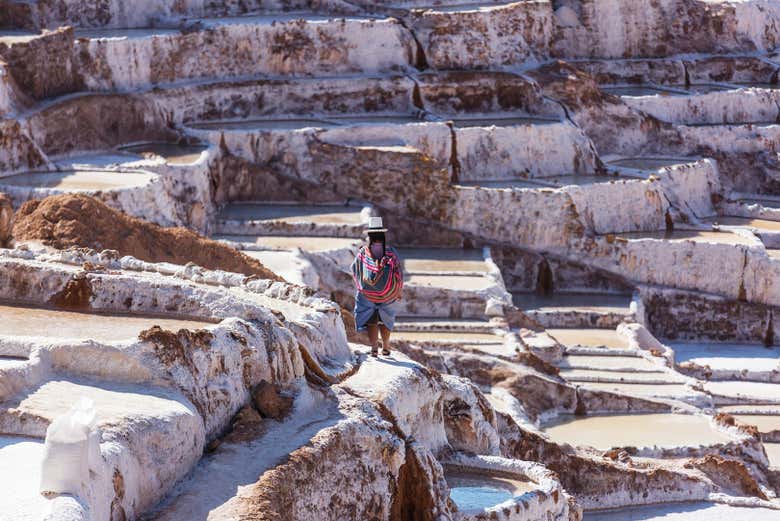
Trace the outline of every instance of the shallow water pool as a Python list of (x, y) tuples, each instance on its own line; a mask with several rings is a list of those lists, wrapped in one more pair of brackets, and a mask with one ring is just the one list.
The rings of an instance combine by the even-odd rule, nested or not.
[(450, 496), (461, 511), (472, 512), (492, 507), (536, 488), (536, 484), (531, 481), (524, 481), (517, 479), (460, 471), (450, 470), (445, 472), (445, 478), (450, 488)]

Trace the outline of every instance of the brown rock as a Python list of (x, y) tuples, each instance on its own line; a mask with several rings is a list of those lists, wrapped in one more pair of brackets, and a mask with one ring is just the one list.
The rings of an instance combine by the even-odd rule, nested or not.
[(83, 310), (89, 308), (93, 293), (91, 285), (86, 273), (79, 273), (69, 280), (61, 290), (53, 295), (50, 300), (50, 304), (58, 308), (73, 310)]
[(265, 432), (263, 419), (255, 409), (248, 405), (241, 408), (232, 421), (230, 433), (225, 437), (224, 441), (235, 442), (250, 441), (259, 437)]
[(86, 247), (98, 250), (110, 249), (118, 251), (121, 256), (130, 255), (149, 262), (169, 262), (182, 265), (192, 262), (208, 269), (217, 269), (275, 280), (282, 280), (257, 261), (232, 248), (183, 228), (164, 228), (124, 214), (91, 197), (78, 194), (65, 194), (27, 202), (18, 210), (13, 230), (16, 241), (35, 240), (56, 248)]
[(255, 408), (265, 417), (270, 417), (280, 422), (290, 411), (294, 402), (294, 397), (281, 393), (279, 389), (274, 385), (267, 381), (263, 380), (252, 389), (251, 395)]
[(691, 466), (703, 472), (718, 486), (725, 491), (734, 495), (753, 496), (763, 499), (768, 499), (746, 465), (740, 461), (710, 454), (698, 459), (694, 459), (689, 462)]
[(5, 247), (9, 245), (12, 238), (13, 216), (13, 209), (10, 198), (5, 193), (0, 193), (0, 247)]

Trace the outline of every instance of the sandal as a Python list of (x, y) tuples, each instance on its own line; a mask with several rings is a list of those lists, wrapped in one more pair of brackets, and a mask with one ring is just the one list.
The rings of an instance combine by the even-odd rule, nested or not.
[(372, 346), (370, 354), (373, 357), (378, 357), (378, 346), (374, 345), (376, 346)]
[(382, 353), (383, 356), (389, 356), (391, 353), (391, 351), (387, 348), (383, 346)]

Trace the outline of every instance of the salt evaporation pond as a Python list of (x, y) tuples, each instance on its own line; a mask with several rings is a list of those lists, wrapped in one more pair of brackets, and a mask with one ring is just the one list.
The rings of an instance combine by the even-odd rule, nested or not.
[(249, 203), (235, 203), (226, 206), (219, 215), (219, 219), (232, 220), (283, 221), (291, 223), (318, 224), (352, 224), (359, 225), (363, 223), (361, 207), (326, 205), (276, 205)]
[(616, 348), (620, 349), (629, 347), (627, 341), (613, 329), (581, 328), (567, 328), (563, 329), (555, 328), (549, 328), (546, 332), (565, 346), (570, 347), (574, 346)]
[(140, 332), (156, 325), (164, 329), (176, 331), (180, 329), (202, 329), (210, 324), (200, 321), (164, 318), (152, 316), (121, 314), (104, 314), (64, 311), (42, 308), (7, 305), (0, 305), (0, 335), (27, 337), (39, 337), (63, 339), (87, 339), (99, 341), (112, 341), (136, 338)]
[(698, 242), (705, 242), (727, 244), (755, 245), (756, 241), (750, 239), (737, 234), (725, 231), (687, 230), (676, 230), (671, 232), (662, 231), (648, 232), (631, 232), (616, 234), (620, 237), (630, 240), (652, 239), (657, 240), (678, 241), (684, 241), (688, 240)]
[(195, 163), (200, 157), (202, 152), (209, 148), (204, 145), (182, 145), (170, 143), (147, 143), (125, 147), (121, 150), (138, 154), (143, 156), (150, 155), (162, 157), (168, 164), (179, 164), (179, 165)]
[(745, 521), (775, 521), (780, 518), (780, 510), (761, 508), (740, 507), (723, 504), (700, 502), (693, 503), (678, 503), (651, 505), (602, 511), (586, 512), (583, 521), (718, 521), (722, 520)]
[(109, 190), (144, 186), (155, 178), (154, 174), (139, 172), (127, 172), (84, 170), (71, 170), (73, 171), (24, 173), (6, 177), (0, 178), (0, 186), (9, 186), (31, 188), (41, 188), (58, 189), (68, 191), (78, 191)]
[(244, 235), (227, 234), (211, 236), (213, 239), (218, 240), (249, 244), (261, 250), (291, 250), (299, 248), (308, 251), (321, 251), (350, 248), (359, 243), (360, 239), (351, 238), (308, 236), (278, 236)]
[(766, 433), (774, 431), (780, 431), (780, 416), (776, 415), (760, 414), (731, 414), (736, 420), (742, 423), (755, 426), (758, 428), (759, 432)]
[(667, 167), (693, 162), (695, 159), (672, 158), (658, 157), (629, 157), (608, 162), (609, 166), (622, 167), (643, 170), (656, 170)]
[(732, 437), (713, 428), (708, 417), (700, 415), (662, 413), (658, 414), (627, 414), (578, 417), (570, 415), (561, 416), (543, 426), (543, 430), (556, 442), (580, 446), (590, 446), (603, 451), (615, 447), (692, 446), (709, 445), (734, 441)]
[(478, 249), (464, 250), (438, 248), (400, 248), (398, 252), (406, 272), (488, 272), (482, 251)]
[(764, 219), (734, 216), (720, 216), (703, 219), (704, 222), (726, 226), (733, 226), (754, 228), (761, 231), (780, 231), (780, 221)]
[(457, 470), (445, 470), (445, 478), (450, 489), (450, 496), (460, 511), (469, 512), (477, 512), (489, 508), (527, 492), (537, 488), (535, 482), (479, 473), (473, 473)]

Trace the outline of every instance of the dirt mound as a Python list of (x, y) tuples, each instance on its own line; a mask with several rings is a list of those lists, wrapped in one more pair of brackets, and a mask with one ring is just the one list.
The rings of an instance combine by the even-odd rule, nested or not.
[(178, 264), (194, 263), (208, 269), (217, 269), (276, 280), (282, 280), (256, 260), (216, 241), (205, 238), (185, 228), (164, 228), (124, 214), (91, 197), (77, 194), (66, 194), (25, 202), (16, 214), (12, 237), (17, 241), (35, 240), (56, 248), (86, 247), (98, 250), (110, 249), (116, 250), (122, 255), (130, 255), (147, 262), (168, 262)]

